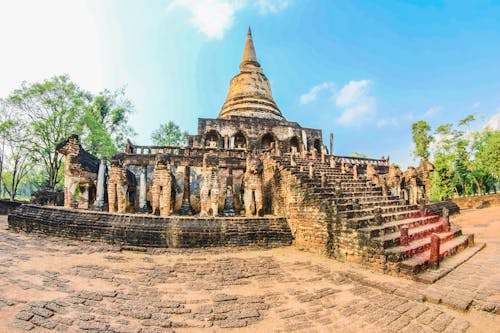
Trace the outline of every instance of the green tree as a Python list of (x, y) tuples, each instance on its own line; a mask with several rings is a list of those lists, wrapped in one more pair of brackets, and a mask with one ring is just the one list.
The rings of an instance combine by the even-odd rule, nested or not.
[(105, 90), (93, 97), (92, 102), (86, 107), (78, 125), (78, 131), (81, 132), (82, 144), (89, 152), (99, 157), (109, 157), (125, 146), (127, 137), (135, 135), (134, 131), (128, 124), (128, 117), (132, 113), (133, 109), (132, 103), (125, 97), (125, 89), (123, 88), (116, 91)]
[(412, 125), (412, 133), (413, 139), (415, 146), (414, 155), (419, 158), (428, 159), (430, 155), (429, 148), (430, 144), (433, 140), (432, 136), (428, 135), (432, 127), (424, 120), (420, 120)]
[(152, 133), (151, 138), (154, 144), (160, 146), (181, 146), (185, 145), (188, 133), (181, 131), (180, 127), (171, 121), (166, 124), (161, 124), (159, 128)]
[(62, 163), (62, 157), (55, 150), (56, 145), (73, 133), (77, 133), (77, 125), (86, 107), (92, 98), (89, 94), (78, 87), (75, 83), (71, 82), (67, 75), (56, 76), (38, 83), (22, 83), (21, 87), (13, 91), (7, 99), (7, 103), (18, 111), (19, 121), (29, 128), (28, 146), (30, 154), (34, 161), (43, 164), (47, 179), (47, 186), (53, 189), (60, 180), (59, 173)]

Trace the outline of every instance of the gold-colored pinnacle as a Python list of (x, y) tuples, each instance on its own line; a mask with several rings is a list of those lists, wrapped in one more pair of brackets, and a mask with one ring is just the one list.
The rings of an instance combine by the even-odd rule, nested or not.
[(261, 67), (257, 60), (256, 54), (252, 38), (251, 28), (249, 26), (246, 40), (243, 54), (242, 61), (240, 65), (240, 68), (244, 67), (248, 65), (252, 65), (257, 67)]

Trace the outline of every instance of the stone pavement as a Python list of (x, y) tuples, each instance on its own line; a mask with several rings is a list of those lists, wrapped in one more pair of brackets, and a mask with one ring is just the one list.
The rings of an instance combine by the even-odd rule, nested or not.
[(487, 247), (436, 283), (431, 285), (388, 276), (287, 247), (267, 250), (246, 248), (176, 249), (155, 249), (144, 252), (121, 251), (120, 247), (99, 243), (89, 243), (29, 234), (17, 234), (8, 231), (5, 216), (0, 221), (0, 332), (21, 332), (26, 330), (34, 332), (233, 332), (500, 332), (500, 257), (500, 207), (481, 210), (464, 211), (456, 220), (468, 232), (476, 232), (476, 241), (487, 241)]

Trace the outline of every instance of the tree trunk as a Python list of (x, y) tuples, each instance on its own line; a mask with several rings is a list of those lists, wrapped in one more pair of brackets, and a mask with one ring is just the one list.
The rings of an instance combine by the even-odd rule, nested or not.
[(479, 197), (480, 196), (484, 195), (483, 194), (482, 190), (481, 185), (477, 179), (476, 177), (472, 177), (474, 182), (475, 183), (477, 187)]

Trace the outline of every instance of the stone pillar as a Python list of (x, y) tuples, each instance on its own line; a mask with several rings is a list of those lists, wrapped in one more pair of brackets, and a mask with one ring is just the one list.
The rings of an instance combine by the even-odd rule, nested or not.
[(94, 207), (95, 209), (100, 211), (102, 210), (104, 205), (105, 185), (106, 160), (105, 159), (101, 159), (99, 168), (98, 173), (97, 181), (96, 194), (96, 199), (94, 203)]
[(408, 225), (403, 225), (400, 229), (400, 245), (402, 246), (406, 246), (409, 244), (409, 240)]
[(224, 136), (224, 149), (228, 149), (229, 147), (229, 138), (228, 136)]
[(302, 130), (301, 132), (303, 147), (304, 145), (303, 149), (304, 147), (303, 151), (307, 152), (308, 148), (307, 137), (307, 135), (305, 131), (306, 130)]
[(311, 159), (315, 160), (316, 158), (317, 160), (317, 153), (318, 153), (316, 149), (314, 147), (312, 150)]
[(292, 166), (296, 166), (296, 163), (293, 155), (290, 155), (290, 165)]
[(307, 149), (305, 144), (302, 144), (302, 150), (301, 148), (300, 154), (301, 158), (307, 158)]
[(353, 165), (353, 179), (356, 180), (358, 179), (357, 165)]
[(144, 166), (141, 168), (139, 182), (139, 207), (138, 207), (140, 212), (145, 212), (147, 208), (147, 168), (148, 167)]
[(432, 234), (431, 236), (430, 251), (429, 263), (433, 266), (437, 268), (439, 266), (440, 252), (440, 241), (441, 241), (438, 235), (436, 234)]
[(336, 167), (335, 162), (335, 160), (333, 156), (330, 156), (330, 166), (331, 168), (335, 168)]
[(230, 149), (234, 149), (235, 147), (235, 137), (233, 136), (231, 136), (229, 140), (229, 147)]
[(323, 171), (321, 174), (321, 187), (326, 187), (326, 175)]
[(181, 208), (180, 213), (183, 215), (190, 215), (194, 214), (190, 201), (190, 166), (185, 166), (184, 176), (183, 187), (183, 199)]
[(450, 230), (449, 214), (449, 210), (445, 207), (443, 207), (442, 210), (442, 215), (443, 231), (445, 232), (449, 232)]
[(220, 192), (219, 188), (218, 173), (217, 169), (213, 174), (212, 189), (210, 195), (210, 204), (213, 216), (218, 216), (218, 204)]
[(314, 172), (313, 163), (311, 162), (309, 162), (309, 179), (313, 179), (314, 177)]
[(330, 133), (330, 137), (329, 135), (330, 141), (330, 155), (334, 155), (334, 137), (333, 133)]
[(322, 150), (321, 159), (321, 163), (326, 163), (326, 154), (324, 150)]

